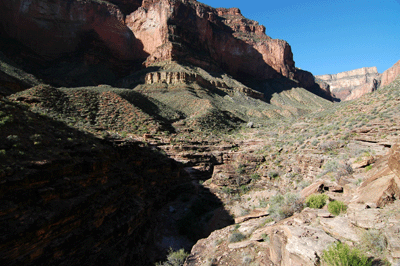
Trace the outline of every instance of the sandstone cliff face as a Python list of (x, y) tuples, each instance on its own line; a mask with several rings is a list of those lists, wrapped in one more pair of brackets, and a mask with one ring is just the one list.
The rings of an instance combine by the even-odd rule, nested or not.
[(382, 73), (381, 78), (381, 85), (379, 86), (383, 87), (389, 84), (395, 80), (398, 75), (400, 75), (400, 59), (399, 61), (392, 66), (392, 67)]
[(329, 84), (330, 90), (336, 97), (343, 101), (355, 99), (360, 97), (365, 94), (373, 91), (377, 89), (379, 85), (380, 77), (376, 67), (367, 67), (331, 75), (322, 75), (316, 76), (317, 79), (328, 84)]
[(148, 8), (142, 8), (127, 16), (126, 21), (127, 25), (142, 43), (145, 54), (149, 54), (145, 63), (147, 67), (156, 62), (171, 60), (184, 61), (208, 69), (223, 69), (233, 76), (243, 78), (248, 75), (261, 79), (272, 78), (281, 76), (294, 77), (294, 66), (293, 57), (290, 46), (283, 40), (274, 40), (265, 35), (265, 28), (257, 23), (244, 18), (238, 9), (215, 9), (195, 1), (176, 1), (162, 0), (148, 5)]

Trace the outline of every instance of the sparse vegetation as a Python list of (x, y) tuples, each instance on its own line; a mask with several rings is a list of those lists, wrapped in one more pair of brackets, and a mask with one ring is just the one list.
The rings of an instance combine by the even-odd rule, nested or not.
[(164, 262), (159, 262), (154, 265), (159, 266), (183, 266), (184, 263), (189, 253), (185, 252), (185, 250), (184, 249), (180, 249), (176, 251), (174, 251), (171, 247), (167, 256), (167, 260)]
[(376, 255), (382, 255), (387, 249), (387, 240), (383, 232), (380, 231), (375, 229), (372, 229), (365, 231), (362, 236), (362, 240), (361, 242), (365, 249), (371, 251)]

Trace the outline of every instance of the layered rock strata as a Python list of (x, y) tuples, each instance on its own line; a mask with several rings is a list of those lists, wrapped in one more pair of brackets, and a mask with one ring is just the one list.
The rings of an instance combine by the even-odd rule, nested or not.
[(165, 84), (174, 85), (195, 83), (203, 87), (212, 89), (213, 88), (217, 88), (230, 94), (236, 92), (240, 92), (248, 96), (255, 98), (262, 99), (264, 98), (263, 94), (250, 88), (244, 86), (242, 87), (231, 87), (226, 84), (223, 80), (207, 80), (200, 75), (195, 73), (179, 72), (174, 72), (160, 71), (158, 72), (151, 72), (146, 74), (144, 78), (146, 84), (150, 85), (153, 84)]
[(343, 72), (337, 74), (333, 74), (321, 75), (315, 77), (321, 83), (326, 82), (329, 86), (330, 90), (334, 95), (337, 99), (338, 98), (343, 101), (350, 100), (358, 98), (367, 93), (369, 93), (375, 90), (379, 87), (380, 79), (380, 75), (378, 72), (376, 67), (365, 67), (359, 69)]

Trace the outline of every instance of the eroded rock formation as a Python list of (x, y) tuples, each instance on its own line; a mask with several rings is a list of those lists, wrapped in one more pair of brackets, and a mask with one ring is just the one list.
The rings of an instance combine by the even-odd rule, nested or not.
[(325, 82), (325, 83), (329, 84), (330, 91), (338, 98), (343, 101), (350, 100), (358, 98), (367, 93), (371, 92), (375, 90), (379, 87), (380, 80), (380, 76), (378, 72), (376, 67), (365, 67), (359, 69), (343, 72), (337, 74), (333, 74), (323, 75), (316, 76), (317, 80), (320, 80), (319, 83)]

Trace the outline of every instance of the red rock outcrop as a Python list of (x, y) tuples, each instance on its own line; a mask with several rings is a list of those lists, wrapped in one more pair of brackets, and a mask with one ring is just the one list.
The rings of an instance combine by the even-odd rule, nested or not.
[(376, 169), (366, 181), (364, 181), (354, 197), (353, 202), (360, 203), (372, 203), (378, 207), (382, 207), (392, 202), (400, 197), (400, 163), (399, 159), (400, 149), (400, 144), (394, 144), (391, 148), (388, 154), (384, 156), (374, 165)]
[(323, 75), (316, 76), (316, 79), (329, 84), (330, 90), (334, 95), (337, 99), (338, 98), (343, 101), (350, 100), (358, 98), (367, 93), (369, 93), (377, 89), (379, 85), (380, 76), (378, 72), (376, 67), (365, 67), (359, 69), (343, 72), (337, 74), (333, 74)]
[(381, 76), (381, 82), (380, 87), (383, 87), (389, 84), (396, 79), (397, 76), (400, 75), (400, 59), (399, 61), (395, 63), (392, 67), (383, 72)]

